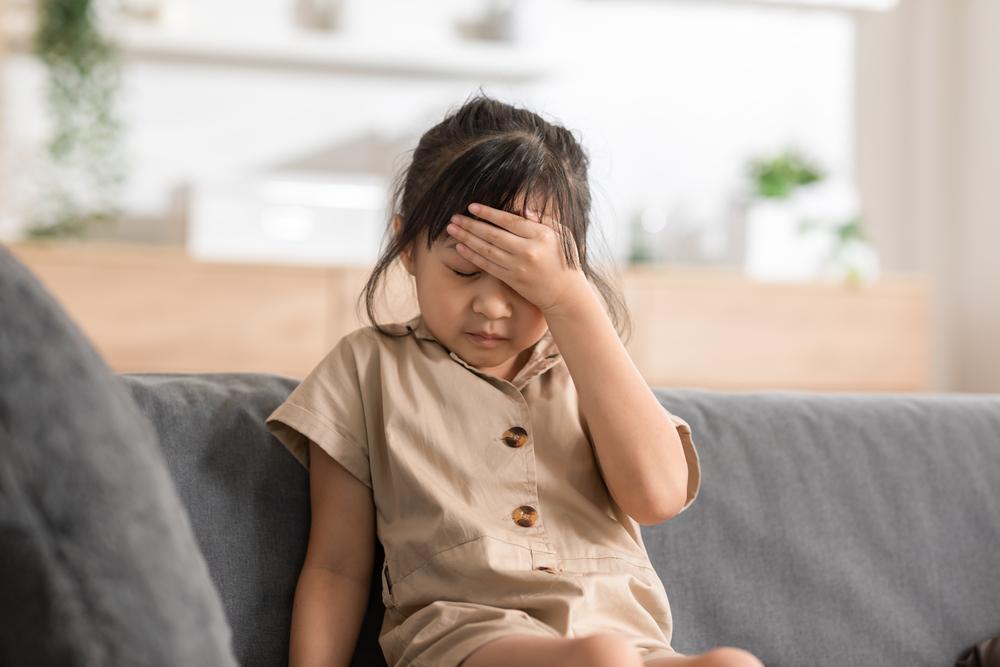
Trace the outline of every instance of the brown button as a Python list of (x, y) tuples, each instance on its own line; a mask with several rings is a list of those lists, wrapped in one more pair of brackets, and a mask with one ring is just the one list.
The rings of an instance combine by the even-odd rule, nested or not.
[(534, 525), (537, 521), (538, 513), (536, 509), (526, 504), (515, 509), (512, 513), (513, 520), (519, 525), (523, 527), (529, 527)]
[(503, 433), (502, 438), (505, 444), (510, 447), (522, 447), (527, 443), (528, 437), (527, 431), (523, 428), (519, 426), (514, 426)]

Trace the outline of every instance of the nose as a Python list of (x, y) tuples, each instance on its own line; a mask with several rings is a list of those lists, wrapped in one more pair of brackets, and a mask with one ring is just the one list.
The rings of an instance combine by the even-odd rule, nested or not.
[(473, 311), (490, 320), (505, 318), (512, 315), (512, 298), (516, 293), (500, 279), (490, 275), (484, 275), (477, 285), (478, 289), (473, 299), (472, 306)]

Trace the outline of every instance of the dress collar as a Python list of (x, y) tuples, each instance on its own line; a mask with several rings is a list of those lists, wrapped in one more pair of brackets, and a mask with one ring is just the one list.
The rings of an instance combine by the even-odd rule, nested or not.
[[(561, 362), (562, 358), (555, 343), (550, 331), (546, 330), (545, 334), (536, 343), (528, 360), (515, 377), (509, 382), (520, 390), (531, 380)], [(403, 324), (406, 330), (417, 338), (436, 343), (443, 348), (447, 349), (429, 330), (423, 320), (420, 313)], [(487, 379), (503, 380), (473, 367), (466, 362), (453, 351), (449, 351), (449, 356), (454, 360), (473, 372)]]

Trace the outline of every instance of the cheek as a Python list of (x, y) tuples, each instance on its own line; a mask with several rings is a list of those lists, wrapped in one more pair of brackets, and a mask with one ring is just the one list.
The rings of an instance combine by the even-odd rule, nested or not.
[(547, 323), (540, 309), (539, 309), (528, 301), (526, 306), (523, 306), (522, 315), (519, 319), (521, 323), (519, 327), (526, 337), (532, 338), (536, 338), (542, 335), (548, 327)]
[(462, 312), (466, 304), (471, 298), (462, 283), (457, 283), (445, 276), (425, 276), (416, 284), (416, 290), (422, 311), (433, 313), (444, 319), (453, 319)]
[(517, 295), (519, 302), (519, 310), (522, 314), (524, 323), (530, 323), (536, 326), (545, 326), (546, 324), (544, 315), (541, 310), (534, 304)]

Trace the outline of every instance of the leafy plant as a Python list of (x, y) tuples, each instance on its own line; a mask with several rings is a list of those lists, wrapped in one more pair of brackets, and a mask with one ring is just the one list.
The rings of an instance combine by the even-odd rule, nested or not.
[[(751, 180), (752, 198), (779, 200), (787, 199), (800, 187), (820, 182), (827, 176), (823, 168), (794, 149), (787, 149), (773, 157), (751, 159), (747, 164), (747, 172)], [(864, 234), (861, 215), (855, 214), (842, 221), (808, 219), (800, 220), (796, 230), (801, 235), (817, 234), (832, 235), (831, 251), (825, 261), (827, 267), (842, 267), (845, 271), (845, 281), (849, 284), (861, 283), (862, 277), (859, 267), (854, 265), (850, 251), (862, 246), (872, 248)]]
[(120, 188), (124, 180), (124, 167), (120, 152), (121, 123), (115, 114), (113, 102), (120, 85), (120, 54), (115, 45), (103, 36), (98, 28), (93, 2), (89, 0), (39, 0), (37, 28), (33, 40), (33, 51), (45, 65), (48, 73), (47, 100), (53, 128), (46, 148), (50, 159), (45, 187), (50, 190), (38, 204), (27, 233), (32, 238), (84, 236), (91, 225), (115, 221), (121, 212), (117, 203)]
[(772, 158), (758, 158), (750, 160), (747, 169), (753, 183), (755, 195), (764, 198), (783, 199), (788, 197), (795, 188), (822, 180), (826, 175), (819, 166), (791, 148)]

